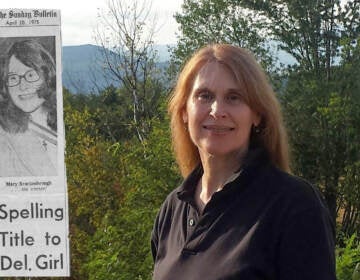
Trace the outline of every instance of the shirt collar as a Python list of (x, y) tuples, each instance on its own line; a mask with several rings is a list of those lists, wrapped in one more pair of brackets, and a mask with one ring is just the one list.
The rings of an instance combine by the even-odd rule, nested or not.
[[(224, 186), (238, 179), (242, 175), (251, 174), (254, 172), (249, 172), (259, 165), (267, 161), (267, 158), (265, 150), (261, 148), (254, 148), (249, 151), (245, 158), (242, 168), (228, 178), (224, 184)], [(177, 195), (180, 200), (189, 201), (193, 199), (196, 186), (201, 177), (203, 173), (203, 168), (200, 163), (188, 176), (183, 182), (180, 186)]]
[(192, 199), (193, 198), (196, 187), (203, 173), (203, 169), (201, 164), (199, 164), (188, 176), (183, 182), (180, 187), (178, 192), (177, 193), (179, 199), (188, 201)]

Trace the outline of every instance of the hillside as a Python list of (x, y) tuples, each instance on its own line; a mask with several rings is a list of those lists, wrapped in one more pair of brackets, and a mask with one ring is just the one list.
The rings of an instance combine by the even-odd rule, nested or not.
[[(101, 69), (101, 64), (99, 61), (100, 47), (95, 45), (89, 45), (70, 46), (63, 46), (63, 55), (62, 59), (63, 65), (63, 86), (73, 93), (86, 93), (97, 92), (97, 86), (101, 89), (109, 85), (109, 83), (103, 75)], [(157, 51), (159, 64), (163, 66), (169, 59), (168, 49), (166, 45), (156, 45), (155, 50)]]
[[(73, 93), (94, 93), (98, 92), (98, 89), (103, 89), (111, 83), (103, 75), (101, 69), (101, 65), (99, 57), (101, 48), (97, 45), (89, 45), (67, 46), (63, 46), (63, 86)], [(167, 45), (155, 45), (154, 47), (158, 57), (158, 63), (161, 68), (166, 67), (170, 57)], [(282, 51), (278, 51), (275, 55), (277, 56), (280, 62), (286, 65), (295, 63), (294, 59), (288, 54)]]

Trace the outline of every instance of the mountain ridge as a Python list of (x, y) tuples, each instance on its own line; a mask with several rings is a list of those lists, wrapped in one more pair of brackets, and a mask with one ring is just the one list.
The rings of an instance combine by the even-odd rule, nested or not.
[[(62, 59), (63, 71), (62, 76), (63, 82), (63, 86), (71, 92), (75, 94), (79, 93), (83, 93), (87, 94), (92, 93), (97, 93), (111, 84), (108, 79), (104, 76), (101, 63), (100, 62), (100, 52), (102, 47), (90, 44), (83, 44), (85, 45), (63, 46), (62, 49)], [(173, 47), (175, 45), (154, 45), (154, 49), (157, 55), (157, 62), (160, 67), (166, 67), (170, 59), (169, 47)], [(283, 51), (278, 51), (274, 54), (278, 57), (280, 63), (287, 65), (294, 64), (295, 60), (288, 54)], [(115, 86), (119, 86), (113, 83), (111, 83)]]
[[(110, 85), (110, 83), (102, 73), (102, 67), (100, 62), (100, 52), (102, 47), (90, 44), (83, 44), (85, 45), (63, 46), (62, 49), (62, 62), (63, 70), (62, 74), (63, 86), (72, 93), (94, 93)], [(154, 45), (154, 49), (157, 54), (157, 63), (164, 65), (170, 60), (170, 54), (168, 50), (169, 45)]]

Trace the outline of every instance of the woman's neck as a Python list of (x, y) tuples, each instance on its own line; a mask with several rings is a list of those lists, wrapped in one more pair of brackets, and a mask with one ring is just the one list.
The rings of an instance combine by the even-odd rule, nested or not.
[(195, 195), (195, 199), (197, 203), (199, 210), (202, 211), (205, 206), (209, 201), (214, 193), (222, 189), (227, 180), (236, 172), (240, 171), (242, 157), (238, 154), (232, 154), (234, 155), (223, 157), (219, 157), (211, 155), (201, 155), (201, 160), (204, 172), (200, 180), (196, 189)]
[(45, 111), (40, 107), (41, 108), (39, 108), (31, 113), (30, 116), (31, 116), (31, 120), (36, 123), (45, 127), (48, 127), (47, 120), (47, 115)]

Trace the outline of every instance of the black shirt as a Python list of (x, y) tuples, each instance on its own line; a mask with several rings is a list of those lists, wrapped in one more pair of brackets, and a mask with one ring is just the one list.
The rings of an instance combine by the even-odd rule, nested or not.
[(245, 167), (238, 178), (224, 186), (222, 190), (214, 194), (201, 215), (197, 211), (194, 200), (195, 187), (202, 174), (202, 168), (199, 167), (193, 171), (180, 187), (173, 191), (164, 202), (156, 219), (153, 231), (151, 243), (155, 265), (153, 279), (160, 280), (175, 280), (179, 279), (194, 280), (212, 280), (229, 279), (252, 280), (259, 279), (290, 280), (335, 280), (334, 233), (329, 214), (317, 190), (300, 178), (290, 175), (263, 163)]

